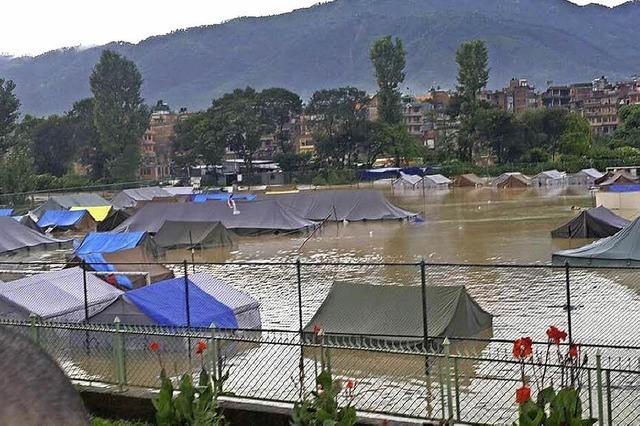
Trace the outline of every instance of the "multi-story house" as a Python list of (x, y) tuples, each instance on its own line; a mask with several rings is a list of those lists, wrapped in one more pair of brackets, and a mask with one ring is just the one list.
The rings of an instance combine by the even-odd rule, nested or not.
[(545, 108), (549, 109), (556, 108), (565, 108), (569, 109), (571, 106), (571, 88), (568, 86), (550, 86), (541, 96), (542, 104)]
[(530, 85), (526, 79), (512, 79), (508, 89), (506, 89), (507, 93), (511, 98), (511, 106), (510, 110), (517, 114), (519, 114), (527, 110), (538, 108), (540, 105), (540, 99), (535, 90), (535, 86)]
[(294, 120), (292, 135), (292, 139), (294, 143), (294, 151), (297, 153), (315, 153), (315, 148), (314, 133), (318, 127), (321, 117), (314, 115), (302, 114)]
[(582, 102), (582, 114), (590, 123), (593, 135), (598, 136), (604, 136), (612, 134), (617, 129), (618, 122), (619, 92), (613, 87), (608, 89), (593, 91), (592, 96)]
[(403, 104), (403, 117), (405, 126), (409, 134), (416, 137), (421, 138), (424, 132), (424, 119), (426, 110), (430, 107), (433, 108), (430, 104), (424, 104), (416, 101), (414, 101)]
[(168, 104), (160, 100), (152, 110), (149, 127), (143, 135), (141, 142), (142, 158), (140, 170), (139, 172), (141, 179), (155, 181), (161, 180), (172, 176), (171, 163), (172, 141), (175, 134), (174, 128), (176, 123), (188, 116), (186, 109), (182, 108), (178, 113), (171, 110)]

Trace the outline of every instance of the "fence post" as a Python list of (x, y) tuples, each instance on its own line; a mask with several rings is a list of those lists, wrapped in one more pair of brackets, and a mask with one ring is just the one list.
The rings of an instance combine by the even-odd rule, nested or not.
[[(428, 321), (427, 317), (428, 311), (427, 306), (426, 283), (426, 264), (423, 258), (420, 263), (421, 277), (421, 286), (422, 308), (423, 332), (423, 342), (425, 353), (428, 354), (429, 350), (428, 327)], [(428, 358), (427, 356), (426, 361), (427, 373), (428, 371)]]
[(612, 410), (611, 389), (610, 370), (608, 369), (606, 370), (605, 371), (606, 385), (607, 405), (607, 413), (608, 425), (611, 426), (613, 425), (613, 419), (612, 421), (613, 415)]
[(445, 371), (445, 375), (447, 396), (448, 416), (447, 420), (447, 424), (452, 424), (454, 415), (453, 414), (452, 389), (451, 382), (450, 347), (450, 343), (449, 339), (445, 337), (443, 344), (445, 359), (444, 357)]
[(185, 298), (186, 317), (187, 323), (187, 327), (189, 328), (191, 327), (190, 308), (189, 287), (188, 282), (189, 284), (188, 277), (188, 267), (187, 262), (185, 259), (183, 262), (184, 276)]
[(299, 396), (301, 402), (304, 396), (304, 380), (305, 376), (304, 367), (304, 349), (303, 326), (302, 300), (301, 275), (301, 263), (299, 257), (296, 262), (296, 272), (298, 300), (298, 309), (300, 349), (299, 370), (299, 375), (300, 389)]
[(604, 417), (603, 402), (602, 378), (601, 359), (601, 354), (599, 349), (596, 354), (596, 369), (597, 391), (598, 413), (598, 423), (600, 426), (604, 426), (604, 422), (603, 415)]
[(88, 322), (89, 317), (88, 302), (88, 298), (87, 277), (87, 267), (86, 262), (82, 259), (83, 281), (84, 303), (85, 322)]
[(114, 320), (115, 329), (113, 346), (116, 377), (117, 384), (120, 391), (124, 390), (126, 383), (126, 373), (124, 339), (121, 330), (121, 321), (117, 316)]
[(218, 369), (218, 362), (219, 358), (218, 343), (216, 336), (216, 327), (214, 323), (211, 323), (210, 328), (211, 332), (210, 339), (210, 345), (211, 349), (208, 353), (209, 357), (209, 366), (210, 376), (213, 376), (213, 378), (216, 383), (219, 378)]
[(454, 360), (454, 379), (455, 393), (456, 415), (456, 421), (460, 421), (461, 416), (460, 409), (460, 398), (459, 375), (458, 360), (457, 356)]
[(573, 343), (572, 324), (571, 312), (572, 310), (571, 300), (570, 281), (570, 270), (569, 263), (565, 261), (566, 295), (566, 305), (567, 313), (568, 329), (568, 333), (569, 343), (571, 344)]
[(36, 345), (40, 346), (40, 338), (39, 319), (38, 315), (34, 313), (29, 314), (30, 324), (32, 338)]

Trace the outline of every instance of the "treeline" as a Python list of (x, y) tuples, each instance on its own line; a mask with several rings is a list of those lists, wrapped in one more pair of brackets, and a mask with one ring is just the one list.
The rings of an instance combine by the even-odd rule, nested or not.
[[(577, 113), (564, 109), (535, 109), (517, 115), (488, 104), (479, 97), (489, 80), (488, 52), (484, 42), (476, 40), (462, 43), (456, 53), (458, 67), (457, 88), (445, 111), (432, 110), (427, 117), (441, 131), (434, 150), (429, 149), (408, 133), (404, 120), (401, 87), (405, 79), (406, 52), (401, 40), (384, 37), (372, 43), (370, 55), (378, 88), (375, 101), (362, 90), (352, 87), (317, 90), (305, 104), (297, 94), (282, 88), (273, 88), (257, 91), (251, 88), (239, 89), (213, 100), (210, 109), (192, 114), (177, 124), (173, 148), (173, 170), (183, 170), (191, 165), (219, 165), (228, 149), (244, 160), (249, 182), (253, 173), (253, 165), (265, 137), (273, 137), (277, 154), (275, 158), (284, 171), (301, 176), (306, 181), (338, 183), (356, 178), (353, 169), (372, 166), (383, 155), (396, 165), (422, 164), (441, 165), (447, 170), (478, 170), (473, 164), (480, 158), (495, 160), (500, 166), (513, 164), (558, 165), (593, 163), (594, 159), (614, 159), (619, 163), (635, 162), (640, 156), (640, 106), (622, 106), (618, 112), (622, 123), (614, 134), (606, 138), (592, 139), (589, 123)], [(106, 49), (90, 75), (91, 98), (78, 100), (66, 114), (38, 118), (27, 115), (19, 122), (19, 105), (13, 82), (0, 79), (0, 190), (6, 193), (136, 180), (142, 158), (140, 140), (149, 124), (150, 110), (141, 97), (142, 76), (133, 62)], [(293, 118), (306, 121), (315, 147), (314, 153), (299, 153), (294, 144), (295, 133), (291, 127)]]
[(13, 82), (0, 79), (0, 147), (2, 151), (0, 158), (0, 187), (3, 194), (53, 188), (75, 187), (96, 183), (131, 181), (136, 179), (141, 155), (139, 142), (149, 123), (149, 110), (140, 95), (142, 76), (133, 62), (106, 49), (90, 75), (90, 85), (93, 96), (76, 102), (68, 113), (40, 118), (27, 115), (18, 123), (20, 103), (14, 92), (16, 87)]

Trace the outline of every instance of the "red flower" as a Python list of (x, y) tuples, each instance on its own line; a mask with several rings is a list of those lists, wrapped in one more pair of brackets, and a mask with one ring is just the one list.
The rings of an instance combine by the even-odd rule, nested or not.
[(355, 383), (350, 379), (349, 379), (346, 384), (346, 388), (351, 390), (354, 389), (355, 385)]
[(532, 339), (528, 337), (524, 337), (514, 341), (513, 352), (514, 357), (520, 359), (526, 358), (532, 355)]
[(156, 352), (160, 349), (160, 344), (154, 341), (149, 344), (149, 349), (153, 352), (155, 353)]
[(531, 390), (528, 386), (524, 386), (516, 390), (516, 403), (521, 404), (522, 404), (529, 400), (531, 396)]
[(316, 335), (318, 335), (321, 331), (322, 330), (320, 326), (318, 324), (314, 324), (313, 327), (313, 333)]
[(568, 352), (569, 357), (573, 358), (577, 358), (578, 356), (578, 346), (574, 344), (572, 344), (569, 349)]
[(203, 341), (202, 340), (197, 343), (197, 344), (195, 352), (197, 355), (201, 355), (207, 348), (207, 344)]
[(556, 345), (558, 345), (567, 338), (567, 333), (561, 330), (554, 326), (550, 326), (546, 333), (550, 341), (554, 343)]

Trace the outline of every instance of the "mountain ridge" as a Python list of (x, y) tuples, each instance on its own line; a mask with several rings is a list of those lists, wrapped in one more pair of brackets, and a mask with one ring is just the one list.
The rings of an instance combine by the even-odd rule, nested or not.
[(116, 42), (89, 48), (65, 48), (39, 55), (0, 61), (0, 78), (14, 78), (23, 106), (22, 113), (44, 114), (69, 110), (73, 101), (89, 95), (88, 77), (102, 50), (109, 47), (137, 62), (145, 79), (143, 94), (150, 103), (161, 97), (175, 107), (186, 106), (192, 109), (206, 108), (214, 97), (236, 88), (251, 85), (257, 88), (280, 86), (296, 91), (306, 98), (317, 89), (351, 84), (370, 91), (376, 89), (368, 56), (368, 48), (375, 38), (389, 34), (403, 39), (407, 52), (407, 86), (413, 92), (424, 92), (433, 84), (448, 88), (455, 85), (455, 49), (465, 39), (480, 38), (488, 43), (492, 73), (490, 88), (503, 87), (511, 77), (528, 78), (539, 86), (550, 80), (559, 83), (589, 80), (603, 74), (615, 79), (626, 78), (640, 70), (640, 34), (633, 30), (640, 19), (640, 2), (629, 2), (612, 8), (575, 5), (565, 0), (484, 0), (480, 3), (474, 0), (337, 0), (278, 15), (236, 18), (224, 23), (179, 30), (145, 39), (138, 43)]

